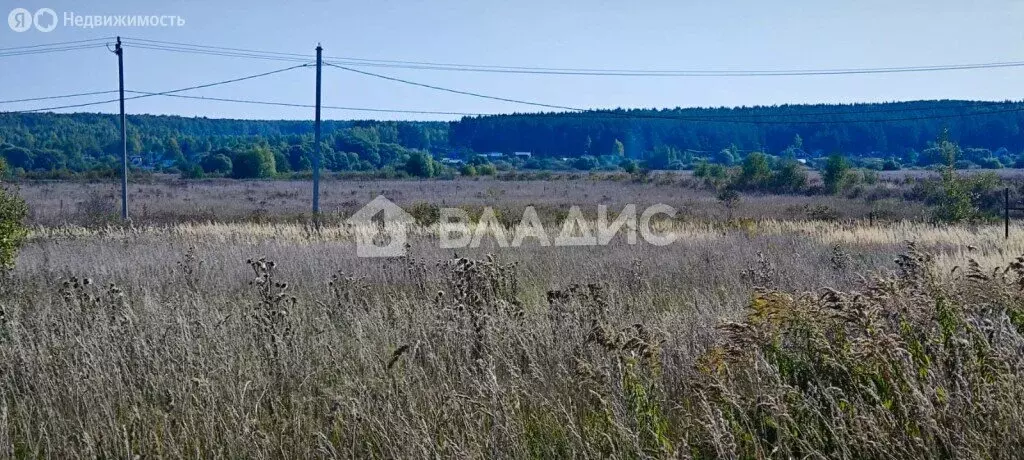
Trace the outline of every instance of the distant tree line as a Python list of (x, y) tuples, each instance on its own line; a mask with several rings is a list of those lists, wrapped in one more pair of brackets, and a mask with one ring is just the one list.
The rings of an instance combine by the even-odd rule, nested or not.
[[(858, 158), (875, 158), (880, 164), (891, 159), (903, 166), (939, 164), (935, 156), (923, 151), (946, 129), (957, 144), (978, 148), (973, 157), (967, 154), (964, 159), (985, 167), (1014, 166), (1016, 158), (1024, 149), (1024, 103), (1004, 103), (953, 101), (920, 101), (906, 103), (793, 105), (757, 107), (648, 110), (625, 110), (467, 117), (451, 126), (450, 140), (453, 144), (479, 151), (528, 150), (539, 156), (560, 157), (615, 155), (622, 150), (629, 159), (649, 162), (656, 167), (689, 167), (703, 160), (724, 164), (737, 160), (738, 154), (755, 151), (781, 155), (788, 150), (801, 155), (823, 157), (836, 153)], [(732, 150), (728, 156), (722, 151), (731, 146)]]
[[(258, 178), (311, 171), (314, 148), (311, 122), (292, 121), (226, 120), (145, 115), (128, 117), (127, 149), (134, 168), (179, 172), (188, 177), (217, 176), (244, 178)], [(20, 173), (55, 171), (86, 172), (120, 170), (122, 149), (119, 127), (116, 117), (100, 114), (0, 114), (0, 158), (4, 158), (11, 170)], [(448, 123), (329, 121), (324, 123), (321, 150), (321, 165), (327, 171), (366, 171), (388, 167), (404, 170), (409, 158), (448, 148)], [(420, 173), (434, 173), (433, 168), (417, 168)]]
[[(320, 163), (326, 171), (387, 172), (423, 177), (451, 174), (476, 175), (514, 169), (559, 170), (619, 170), (692, 169), (714, 165), (729, 167), (745, 163), (756, 152), (773, 164), (793, 164), (794, 159), (821, 170), (830, 156), (838, 153), (854, 166), (874, 170), (944, 165), (944, 154), (934, 140), (946, 129), (959, 150), (956, 168), (1024, 167), (1024, 104), (953, 101), (922, 101), (901, 103), (834, 105), (793, 105), (734, 108), (593, 111), (580, 113), (546, 113), (467, 117), (455, 122), (324, 121)], [(134, 168), (179, 173), (186, 177), (216, 176), (246, 178), (272, 177), (310, 172), (314, 147), (311, 121), (237, 120), (140, 115), (128, 117), (128, 150)], [(51, 174), (55, 172), (116, 176), (121, 164), (121, 144), (117, 117), (105, 114), (0, 114), (0, 154), (13, 175)], [(503, 152), (502, 158), (476, 156), (486, 152)], [(520, 150), (531, 154), (519, 158), (508, 154)]]

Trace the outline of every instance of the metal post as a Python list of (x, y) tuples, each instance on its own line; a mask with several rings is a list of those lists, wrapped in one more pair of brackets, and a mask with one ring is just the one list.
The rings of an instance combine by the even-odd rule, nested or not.
[(316, 49), (316, 94), (315, 125), (314, 129), (315, 137), (315, 150), (313, 162), (313, 200), (312, 209), (315, 219), (319, 216), (320, 212), (319, 199), (320, 166), (321, 152), (321, 80), (322, 48), (319, 43)]
[(1007, 186), (1004, 190), (1004, 239), (1009, 239), (1009, 213), (1010, 209), (1009, 202), (1009, 190)]
[(115, 47), (115, 52), (118, 57), (119, 79), (120, 109), (120, 118), (122, 153), (122, 175), (121, 179), (122, 193), (122, 211), (121, 213), (123, 221), (128, 219), (128, 193), (127, 189), (128, 179), (128, 162), (125, 109), (123, 62), (123, 50), (120, 37), (118, 35)]

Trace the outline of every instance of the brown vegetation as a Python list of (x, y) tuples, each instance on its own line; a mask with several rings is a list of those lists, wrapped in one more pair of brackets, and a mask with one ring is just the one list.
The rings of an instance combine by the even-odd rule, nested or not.
[[(871, 188), (851, 190), (851, 196), (744, 194), (730, 210), (700, 181), (687, 174), (664, 173), (640, 180), (625, 174), (551, 180), (499, 180), (491, 178), (445, 180), (327, 180), (322, 183), (321, 206), (328, 220), (340, 221), (380, 194), (408, 209), (416, 205), (461, 206), (473, 210), (488, 205), (520, 215), (525, 206), (534, 205), (543, 219), (556, 218), (574, 204), (595, 209), (599, 204), (616, 211), (628, 203), (644, 206), (662, 203), (678, 208), (682, 221), (721, 221), (727, 216), (738, 219), (820, 220), (824, 217), (831, 219), (926, 220), (930, 214), (923, 203), (904, 200), (902, 195), (911, 187), (899, 181), (881, 183)], [(132, 220), (137, 225), (168, 225), (186, 222), (301, 222), (309, 218), (312, 185), (305, 181), (244, 181), (222, 180), (186, 181), (162, 179), (130, 186)], [(116, 223), (119, 218), (120, 185), (108, 183), (25, 182), (18, 185), (21, 194), (30, 205), (30, 224), (49, 226), (73, 225), (100, 226)]]
[[(329, 226), (319, 233), (291, 224), (203, 224), (131, 229), (36, 229), (0, 292), (3, 317), (0, 334), (0, 444), (7, 456), (102, 457), (156, 456), (279, 457), (617, 457), (849, 457), (1013, 457), (1020, 441), (1020, 275), (1012, 254), (1024, 253), (1024, 237), (1003, 242), (995, 228), (737, 221), (730, 224), (678, 224), (684, 238), (665, 248), (616, 242), (605, 247), (442, 250), (418, 228), (407, 259), (356, 259), (350, 229)], [(909, 238), (920, 245), (894, 262)], [(1008, 271), (980, 268), (1010, 263)]]

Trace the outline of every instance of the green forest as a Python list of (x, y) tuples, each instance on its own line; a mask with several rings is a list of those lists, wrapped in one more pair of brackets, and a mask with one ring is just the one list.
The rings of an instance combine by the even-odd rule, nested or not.
[[(454, 122), (324, 121), (322, 128), (322, 166), (330, 171), (385, 171), (416, 176), (433, 176), (444, 172), (472, 174), (511, 169), (692, 169), (708, 164), (733, 165), (757, 151), (772, 157), (800, 159), (813, 164), (838, 153), (858, 166), (875, 169), (927, 167), (944, 161), (933, 141), (944, 131), (961, 147), (958, 168), (1024, 167), (1024, 103), (941, 100), (893, 103), (794, 105), (728, 108), (704, 108), (538, 113), (467, 117)], [(127, 147), (133, 168), (179, 173), (186, 177), (278, 177), (310, 171), (314, 129), (310, 121), (217, 119), (171, 116), (129, 115)], [(31, 177), (117, 174), (122, 156), (118, 116), (104, 114), (0, 113), (0, 155), (8, 165), (9, 174)]]

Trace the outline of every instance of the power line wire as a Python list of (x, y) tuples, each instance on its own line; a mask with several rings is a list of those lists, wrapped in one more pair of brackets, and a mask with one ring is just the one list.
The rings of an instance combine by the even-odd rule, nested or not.
[[(1024, 112), (1024, 107), (1017, 103), (1018, 107), (1008, 109), (977, 111), (966, 113), (895, 118), (826, 120), (765, 120), (712, 117), (664, 115), (597, 110), (573, 109), (581, 115), (591, 118), (638, 119), (650, 119), (689, 122), (768, 125), (779, 124), (843, 124), (866, 123), (885, 123), (916, 120), (958, 118), (1016, 112)], [(128, 100), (154, 96), (167, 96), (191, 99), (304, 108), (314, 108), (314, 105), (201, 96), (181, 95), (176, 93), (211, 87), (261, 77), (309, 65), (300, 65), (264, 73), (228, 80), (161, 92), (125, 91), (137, 95), (125, 99)], [(509, 115), (445, 111), (394, 109), (336, 106), (321, 106), (326, 109), (389, 113), (401, 113), (487, 117)], [(98, 105), (115, 102), (119, 99), (101, 101), (21, 111), (13, 111), (5, 113), (27, 113)], [(3, 103), (63, 98), (112, 93), (117, 91), (98, 91), (93, 92), (5, 101), (0, 101)], [(442, 90), (491, 99), (496, 97), (444, 88)], [(565, 114), (553, 113), (518, 114), (528, 116), (559, 116)], [(527, 102), (504, 98), (496, 98), (499, 100), (513, 102)], [(858, 113), (876, 113), (884, 111), (862, 111)], [(417, 82), (399, 81), (420, 86)], [(429, 85), (425, 86), (434, 89), (442, 89)], [(840, 116), (846, 113), (832, 113)]]
[[(954, 105), (946, 106), (931, 104), (927, 107), (884, 107), (867, 109), (824, 112), (813, 112), (782, 114), (730, 114), (725, 117), (712, 115), (699, 117), (703, 120), (712, 121), (730, 121), (736, 119), (777, 118), (784, 117), (780, 122), (798, 122), (799, 120), (790, 120), (789, 117), (805, 117), (842, 116), (854, 114), (867, 114), (930, 110), (970, 109), (964, 103), (959, 102)], [(354, 107), (330, 106), (321, 106), (330, 109), (375, 112), (425, 114), (471, 116), (479, 116), (502, 115), (497, 113), (396, 109), (385, 109)], [(278, 102), (231, 99), (203, 96), (169, 94), (169, 96), (190, 99), (270, 105), (311, 108), (316, 107), (310, 104), (297, 104)], [(4, 104), (81, 97), (95, 95), (117, 93), (117, 90), (109, 90), (50, 96), (5, 100), (0, 100), (0, 104)], [(1011, 102), (986, 102), (985, 105), (1019, 105), (1023, 102)], [(682, 108), (677, 110), (717, 110), (713, 108)], [(125, 91), (129, 93), (157, 95), (157, 93), (138, 91)], [(761, 107), (754, 107), (746, 110), (753, 110), (762, 109)], [(587, 110), (591, 112), (596, 110)]]
[[(784, 124), (832, 124), (855, 123), (878, 123), (927, 119), (956, 118), (970, 116), (980, 116), (993, 114), (1024, 111), (1024, 106), (1007, 109), (955, 114), (931, 115), (916, 117), (894, 118), (860, 120), (856, 119), (823, 121), (819, 120), (747, 120), (731, 118), (683, 116), (621, 113), (598, 110), (588, 110), (581, 113), (587, 117), (627, 119), (653, 119), (679, 121), (717, 123)], [(315, 108), (314, 104), (304, 104), (269, 101), (175, 94), (182, 89), (171, 92), (154, 92), (126, 90), (126, 93), (150, 96), (162, 96), (198, 100), (300, 108)], [(486, 117), (487, 116), (505, 116), (509, 114), (424, 110), (372, 108), (326, 105), (321, 105), (324, 109), (385, 113), (397, 113)], [(74, 97), (95, 94), (103, 94), (117, 91), (102, 91), (98, 92), (8, 101), (0, 101), (0, 103), (67, 97)], [(118, 101), (113, 100), (86, 104), (82, 105), (93, 105)], [(857, 113), (877, 113), (870, 111), (863, 111)], [(540, 114), (557, 116), (561, 114)], [(522, 114), (528, 116), (538, 114)], [(128, 99), (135, 99), (139, 97), (133, 97)]]
[[(688, 69), (666, 70), (579, 68), (536, 67), (445, 63), (421, 61), (373, 59), (326, 55), (326, 59), (349, 66), (403, 68), (408, 69), (525, 74), (601, 76), (656, 77), (735, 77), (841, 75), (924, 72), (1024, 67), (1024, 61), (1006, 61), (979, 63), (940, 65), (883, 67), (814, 69), (738, 70), (719, 69), (711, 70)], [(199, 53), (208, 50), (214, 52), (230, 52), (237, 57), (255, 57), (285, 59), (311, 59), (311, 55), (214, 46), (141, 39), (130, 39), (159, 49), (184, 51), (188, 50)]]
[(101, 38), (82, 40), (59, 42), (13, 47), (0, 48), (0, 52), (39, 48), (54, 47), (59, 47), (94, 42), (106, 42), (114, 40), (110, 37), (105, 38)]
[(383, 75), (342, 66), (325, 61), (324, 65), (330, 66), (351, 72), (382, 79), (420, 87), (457, 94), (470, 96), (487, 99), (555, 109), (571, 111), (586, 111), (583, 109), (528, 101), (487, 95), (471, 92), (436, 86)]
[(901, 73), (1024, 67), (1024, 61), (908, 67), (787, 70), (640, 70), (588, 69), (530, 67), (450, 64), (409, 61), (371, 60), (355, 58), (331, 57), (334, 62), (343, 62), (347, 65), (365, 67), (386, 67), (419, 70), (459, 71), (470, 72), (548, 75), (629, 77), (755, 77), (844, 75)]
[[(263, 77), (292, 70), (309, 66), (306, 64), (302, 64), (272, 71), (226, 80), (199, 85), (156, 93), (148, 94), (143, 94), (125, 98), (125, 100), (139, 99), (154, 96), (171, 94), (222, 85)], [(57, 110), (61, 109), (85, 107), (98, 105), (120, 101), (120, 98), (86, 103), (17, 111), (0, 112), (1, 113), (30, 113)]]
[[(237, 99), (216, 97), (173, 94), (163, 94), (141, 91), (126, 90), (126, 93), (167, 96), (172, 97), (188, 99), (238, 103), (261, 105), (278, 106), (302, 108), (315, 108), (316, 106), (312, 104), (303, 104), (243, 99)], [(438, 115), (479, 116), (491, 115), (497, 115), (492, 114), (461, 112), (435, 111), (421, 110), (393, 109), (370, 108), (324, 105), (320, 105), (322, 109), (327, 109), (357, 111), (388, 113), (429, 114)]]
[(195, 48), (179, 47), (136, 43), (132, 44), (128, 43), (132, 49), (140, 49), (175, 52), (198, 55), (206, 55), (224, 57), (233, 57), (288, 62), (309, 62), (314, 58), (308, 57), (294, 57), (236, 52), (213, 50), (207, 50)]
[(71, 51), (98, 48), (103, 48), (107, 45), (103, 43), (96, 43), (98, 44), (70, 46), (57, 48), (42, 48), (33, 50), (29, 50), (5, 52), (0, 52), (0, 57), (5, 57), (29, 55), (34, 55), (45, 54), (57, 52)]
[(496, 66), (467, 66), (448, 64), (393, 63), (368, 61), (348, 61), (346, 65), (403, 68), (408, 69), (520, 74), (588, 76), (635, 77), (761, 77), (848, 75), (869, 74), (908, 73), (961, 70), (1007, 68), (1024, 67), (1024, 62), (1004, 62), (954, 65), (907, 67), (838, 69), (778, 70), (670, 70), (663, 71), (655, 70), (560, 69)]
[[(360, 70), (326, 61), (326, 65), (367, 76), (440, 91), (492, 100), (574, 112), (583, 112), (587, 116), (595, 116), (617, 118), (660, 119), (677, 121), (764, 124), (827, 124), (850, 123), (880, 123), (926, 119), (953, 118), (1023, 111), (1021, 107), (1000, 110), (912, 117), (861, 120), (855, 119), (831, 120), (791, 120), (778, 118), (798, 116), (802, 117), (843, 116), (858, 113), (878, 113), (919, 110), (919, 108), (882, 108), (865, 110), (795, 114), (781, 114), (753, 115), (739, 114), (726, 117), (702, 116), (677, 116), (650, 114), (637, 114), (586, 109), (501, 97), (437, 86)], [(222, 51), (168, 47), (154, 44), (151, 49), (163, 49), (202, 54), (226, 55), (242, 57), (257, 57), (278, 60), (305, 60), (305, 56), (286, 53), (273, 53), (278, 56), (248, 54), (256, 51), (238, 48), (212, 47)], [(309, 65), (305, 64), (231, 80), (158, 93), (135, 92), (138, 94), (125, 100), (177, 93), (261, 77)], [(422, 110), (381, 109), (373, 108), (331, 106), (326, 108), (361, 111), (472, 116), (489, 116), (497, 114), (487, 114)], [(184, 98), (308, 108), (314, 106), (309, 105), (262, 101), (177, 95)], [(33, 112), (91, 106), (114, 102), (119, 99), (108, 100), (30, 110), (21, 112)], [(36, 100), (56, 99), (108, 93), (113, 91), (106, 91), (4, 101), (0, 103), (22, 102)], [(959, 106), (948, 108), (964, 110), (971, 107)], [(136, 44), (135, 47), (152, 47), (146, 44)], [(76, 46), (103, 46), (102, 44)], [(760, 119), (765, 117), (772, 118), (768, 120)]]
[(107, 91), (98, 91), (61, 95), (26, 98), (22, 99), (4, 100), (0, 101), (0, 104), (14, 103), (34, 101), (70, 98), (104, 94), (117, 93), (119, 90), (111, 90)]
[(256, 50), (250, 49), (225, 47), (193, 44), (178, 42), (154, 40), (126, 37), (122, 37), (123, 42), (127, 43), (136, 42), (153, 46), (169, 45), (173, 47), (186, 48), (191, 48), (215, 50), (252, 54), (269, 55), (277, 55), (281, 56), (308, 59), (316, 58), (310, 54), (288, 53)]
[(541, 103), (500, 97), (436, 86), (340, 66), (326, 61), (325, 65), (361, 74), (396, 82), (442, 91), (481, 98), (570, 111), (579, 112), (588, 117), (601, 116), (616, 118), (627, 118), (660, 119), (697, 122), (742, 123), (757, 124), (829, 124), (852, 123), (880, 123), (926, 119), (958, 118), (959, 117), (1024, 111), (1024, 107), (1018, 107), (1004, 110), (943, 115), (933, 115), (922, 117), (915, 117), (865, 120), (764, 120), (708, 117), (666, 116), (650, 114), (634, 114), (595, 110)]

